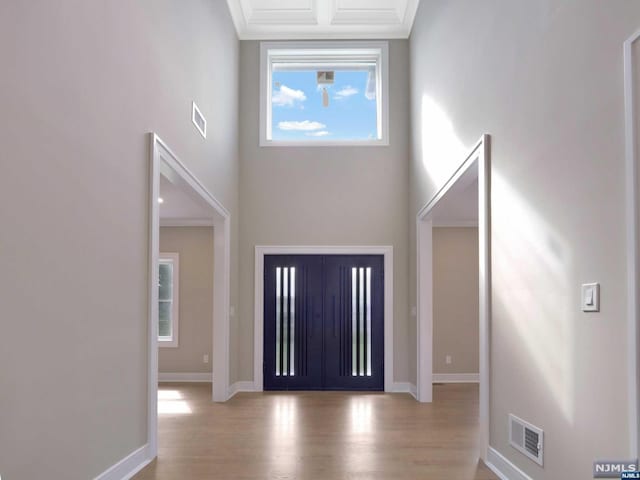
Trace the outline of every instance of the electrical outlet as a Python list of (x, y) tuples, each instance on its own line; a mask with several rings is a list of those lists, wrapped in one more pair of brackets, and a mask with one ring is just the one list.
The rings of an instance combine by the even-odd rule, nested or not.
[(203, 357), (203, 363), (207, 364), (209, 361), (209, 356), (208, 354), (204, 354)]
[(445, 359), (445, 363), (448, 364), (452, 364), (452, 356), (450, 355), (446, 355)]

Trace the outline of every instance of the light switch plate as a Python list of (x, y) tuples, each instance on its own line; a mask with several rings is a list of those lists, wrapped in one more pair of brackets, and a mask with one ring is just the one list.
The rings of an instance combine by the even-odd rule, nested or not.
[(600, 308), (600, 292), (599, 283), (591, 283), (587, 284), (583, 284), (581, 291), (581, 299), (582, 311), (587, 312), (599, 312)]

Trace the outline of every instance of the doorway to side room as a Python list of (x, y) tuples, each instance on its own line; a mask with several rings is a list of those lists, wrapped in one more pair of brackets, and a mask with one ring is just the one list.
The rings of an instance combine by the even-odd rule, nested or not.
[[(426, 205), (421, 209), (416, 218), (417, 243), (417, 400), (430, 403), (433, 399), (433, 383), (439, 379), (434, 373), (434, 333), (442, 332), (441, 325), (435, 325), (434, 315), (438, 306), (434, 300), (434, 266), (440, 266), (434, 260), (434, 234), (436, 247), (440, 246), (441, 232), (437, 228), (458, 223), (458, 228), (466, 222), (468, 228), (477, 222), (477, 247), (478, 283), (477, 287), (478, 309), (478, 346), (480, 442), (481, 459), (486, 460), (488, 443), (489, 407), (489, 356), (490, 288), (490, 192), (489, 135), (483, 135), (467, 156), (461, 160), (460, 166)], [(454, 355), (449, 359), (451, 363), (447, 364), (448, 352), (438, 352), (437, 362), (444, 360), (443, 368), (454, 365)], [(471, 376), (459, 376), (458, 379), (474, 380)], [(476, 309), (472, 302), (468, 302), (468, 310)], [(469, 296), (471, 291), (466, 291), (464, 295)], [(457, 295), (454, 288), (451, 295)], [(456, 372), (461, 374), (475, 372)]]
[[(151, 142), (149, 248), (149, 321), (148, 420), (148, 455), (151, 460), (158, 455), (158, 423), (159, 401), (168, 413), (189, 413), (190, 406), (180, 398), (179, 392), (158, 390), (159, 345), (164, 344), (167, 349), (179, 348), (180, 343), (199, 342), (199, 350), (195, 354), (205, 366), (209, 362), (212, 367), (196, 368), (197, 372), (163, 372), (163, 374), (187, 374), (173, 378), (166, 376), (160, 380), (203, 381), (211, 382), (211, 396), (214, 401), (223, 402), (229, 398), (229, 363), (228, 348), (229, 326), (230, 216), (227, 211), (156, 134), (150, 134)], [(181, 256), (176, 245), (193, 240), (200, 245), (205, 265), (193, 270), (194, 278), (204, 279), (202, 291), (187, 295), (180, 284), (187, 280), (180, 268), (190, 270), (198, 261), (189, 257), (192, 252)], [(197, 299), (201, 301), (208, 319), (203, 319), (206, 340), (193, 340), (200, 334), (180, 328), (180, 313), (187, 313), (180, 306), (182, 292), (182, 302)], [(161, 239), (161, 228), (162, 229), (193, 229), (177, 243), (175, 239)], [(161, 240), (164, 248), (172, 251), (160, 251)]]

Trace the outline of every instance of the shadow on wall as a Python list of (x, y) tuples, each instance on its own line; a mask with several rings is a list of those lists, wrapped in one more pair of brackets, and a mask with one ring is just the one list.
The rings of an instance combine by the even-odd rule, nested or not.
[[(570, 318), (572, 300), (567, 295), (571, 290), (567, 276), (571, 266), (570, 250), (566, 242), (522, 196), (492, 167), (492, 205), (500, 205), (492, 210), (492, 279), (494, 310), (502, 310), (510, 323), (502, 325), (501, 336), (509, 335), (520, 340), (512, 346), (526, 352), (530, 361), (521, 360), (524, 365), (534, 365), (539, 380), (537, 387), (547, 389), (549, 396), (558, 406), (569, 423), (573, 425), (574, 373)], [(421, 99), (421, 164), (436, 190), (446, 182), (465, 159), (470, 149), (459, 139), (448, 113), (426, 93)], [(522, 358), (522, 354), (515, 354), (509, 358)]]
[(503, 311), (508, 322), (502, 323), (500, 336), (507, 339), (517, 337), (518, 341), (513, 347), (528, 354), (529, 361), (523, 360), (521, 353), (513, 355), (509, 358), (519, 358), (524, 369), (514, 375), (526, 374), (526, 369), (533, 367), (537, 370), (535, 384), (538, 391), (545, 386), (550, 398), (557, 404), (569, 424), (574, 424), (574, 375), (571, 330), (570, 324), (572, 301), (566, 294), (572, 290), (567, 276), (572, 262), (570, 250), (566, 242), (506, 180), (501, 174), (492, 169), (492, 203), (500, 208), (492, 208), (492, 222), (494, 226), (492, 234), (492, 276), (494, 311)]

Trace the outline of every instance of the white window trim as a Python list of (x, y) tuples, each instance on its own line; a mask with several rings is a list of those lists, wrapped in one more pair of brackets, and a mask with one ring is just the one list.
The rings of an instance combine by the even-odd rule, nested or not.
[(164, 262), (173, 264), (172, 303), (171, 317), (172, 323), (172, 335), (171, 339), (167, 339), (158, 335), (158, 347), (178, 348), (179, 344), (179, 294), (180, 290), (179, 283), (180, 272), (179, 263), (179, 254), (175, 252), (160, 253), (159, 258), (159, 264)]
[[(339, 146), (389, 146), (389, 49), (387, 41), (328, 41), (322, 42), (308, 41), (306, 42), (261, 42), (260, 49), (260, 98), (259, 143), (260, 147), (276, 146), (332, 147)], [(324, 141), (319, 140), (287, 141), (269, 139), (267, 134), (271, 126), (271, 84), (272, 59), (270, 52), (275, 50), (294, 50), (299, 51), (301, 55), (308, 55), (314, 50), (336, 51), (336, 57), (341, 53), (357, 52), (359, 50), (376, 50), (379, 55), (377, 73), (378, 113), (377, 117), (381, 139), (363, 140), (346, 140)]]

